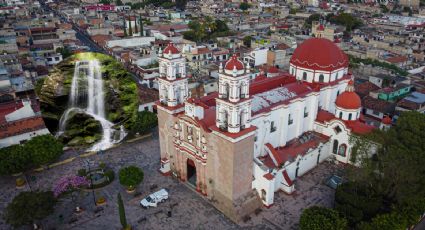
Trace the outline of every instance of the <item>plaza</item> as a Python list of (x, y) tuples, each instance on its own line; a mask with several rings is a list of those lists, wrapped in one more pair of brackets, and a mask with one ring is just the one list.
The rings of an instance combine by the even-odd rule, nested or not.
[[(178, 181), (170, 176), (164, 176), (159, 173), (159, 141), (156, 133), (152, 137), (130, 143), (124, 143), (99, 155), (94, 155), (87, 158), (93, 165), (103, 162), (115, 171), (115, 180), (104, 188), (96, 189), (93, 194), (97, 197), (104, 196), (107, 201), (106, 205), (95, 207), (92, 190), (82, 191), (74, 197), (74, 202), (69, 195), (60, 199), (56, 206), (55, 213), (41, 222), (43, 229), (121, 229), (116, 198), (119, 191), (123, 197), (128, 222), (136, 229), (274, 229), (297, 229), (297, 223), (303, 209), (310, 206), (316, 205), (332, 207), (334, 191), (323, 183), (340, 166), (329, 163), (323, 163), (296, 181), (297, 193), (288, 196), (282, 192), (277, 193), (276, 203), (270, 208), (264, 207), (245, 219), (240, 225), (235, 224), (214, 208), (210, 201), (195, 191), (192, 187)], [(0, 209), (4, 210), (7, 204), (21, 191), (35, 190), (50, 190), (61, 177), (67, 175), (75, 175), (79, 169), (84, 168), (85, 160), (77, 159), (67, 164), (57, 166), (41, 172), (33, 172), (26, 174), (30, 185), (21, 190), (15, 189), (15, 177), (1, 177), (0, 181), (2, 188), (0, 199)], [(144, 170), (144, 180), (133, 194), (127, 194), (124, 187), (119, 184), (117, 171), (121, 168), (130, 165), (136, 165)], [(139, 206), (140, 199), (162, 188), (169, 189), (170, 199), (155, 208), (144, 209)], [(77, 214), (73, 212), (77, 204), (83, 208), (84, 212)], [(0, 229), (9, 229), (9, 226), (0, 219)], [(61, 158), (75, 156), (76, 152), (68, 152)]]

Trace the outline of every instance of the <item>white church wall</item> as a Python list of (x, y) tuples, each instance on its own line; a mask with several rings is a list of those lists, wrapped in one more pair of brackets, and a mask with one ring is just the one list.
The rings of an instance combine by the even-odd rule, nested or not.
[(36, 136), (48, 134), (51, 132), (47, 131), (49, 130), (45, 128), (43, 129), (38, 130), (31, 132), (25, 133), (18, 135), (13, 136), (1, 139), (0, 140), (0, 148), (8, 147), (9, 146), (19, 144), (22, 142), (20, 141), (25, 141), (30, 139)]
[[(333, 120), (325, 125), (321, 123), (315, 123), (316, 128), (315, 128), (317, 131), (322, 133), (330, 137), (328, 152), (333, 156), (339, 161), (345, 163), (349, 163), (350, 156), (351, 152), (351, 147), (352, 147), (349, 141), (350, 132), (342, 121), (337, 120)], [(345, 157), (333, 153), (333, 146), (334, 140), (338, 140), (338, 149), (343, 144), (347, 145), (346, 146), (346, 152)], [(339, 126), (341, 130), (338, 134), (336, 130), (335, 131), (336, 126)]]

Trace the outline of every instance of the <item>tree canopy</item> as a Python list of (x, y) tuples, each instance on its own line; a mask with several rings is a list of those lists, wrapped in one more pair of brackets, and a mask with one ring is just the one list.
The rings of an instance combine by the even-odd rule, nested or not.
[(217, 37), (230, 35), (231, 33), (227, 25), (224, 21), (217, 19), (214, 20), (210, 17), (206, 17), (202, 20), (194, 20), (190, 21), (188, 25), (191, 30), (183, 32), (184, 38), (190, 40), (198, 42), (205, 41), (216, 38)]
[(5, 214), (5, 218), (6, 222), (16, 228), (23, 225), (27, 225), (31, 224), (35, 221), (40, 220), (44, 218), (53, 213), (56, 200), (53, 195), (51, 191), (45, 192), (22, 192), (13, 199), (6, 208)]
[(144, 133), (151, 131), (151, 129), (157, 126), (158, 121), (157, 117), (154, 113), (147, 111), (141, 111), (143, 112), (138, 112), (138, 113), (135, 124), (134, 125), (132, 129), (133, 132)]
[[(348, 178), (353, 183), (339, 187), (336, 194), (336, 208), (347, 217), (351, 224), (355, 224), (362, 220), (361, 229), (403, 229), (417, 222), (418, 217), (425, 211), (425, 181), (423, 177), (425, 173), (425, 132), (425, 115), (418, 112), (402, 112), (395, 125), (386, 131), (377, 130), (368, 135), (356, 138), (352, 152), (357, 159), (361, 159), (359, 168), (350, 168), (347, 173)], [(376, 153), (370, 158), (370, 149), (362, 147), (370, 143), (374, 143), (376, 147)]]
[(33, 137), (32, 139), (21, 145), (15, 145), (8, 147), (0, 149), (0, 159), (2, 159), (0, 162), (0, 175), (7, 175), (22, 172), (38, 166), (52, 162), (58, 158), (63, 152), (63, 145), (51, 135), (44, 135)]
[(119, 179), (120, 183), (124, 186), (130, 187), (134, 187), (141, 183), (143, 181), (144, 175), (143, 171), (139, 168), (135, 166), (130, 166), (122, 168), (119, 171)]
[(248, 10), (251, 6), (250, 4), (245, 2), (241, 2), (239, 6), (239, 10), (240, 9), (244, 11)]
[(353, 16), (352, 14), (348, 13), (341, 13), (337, 15), (332, 14), (328, 14), (327, 17), (327, 21), (329, 21), (336, 24), (342, 25), (346, 27), (346, 31), (351, 31), (363, 25), (363, 22), (359, 19)]
[(347, 221), (339, 215), (337, 211), (327, 208), (314, 206), (304, 210), (300, 218), (300, 230), (323, 230), (325, 229), (330, 230), (343, 230), (347, 229)]

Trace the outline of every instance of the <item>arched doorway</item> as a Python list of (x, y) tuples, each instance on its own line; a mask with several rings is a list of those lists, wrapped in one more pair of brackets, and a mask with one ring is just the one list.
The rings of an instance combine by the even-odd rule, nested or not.
[(195, 186), (196, 186), (197, 181), (196, 180), (196, 167), (194, 161), (190, 159), (188, 159), (187, 162), (187, 181), (191, 184)]

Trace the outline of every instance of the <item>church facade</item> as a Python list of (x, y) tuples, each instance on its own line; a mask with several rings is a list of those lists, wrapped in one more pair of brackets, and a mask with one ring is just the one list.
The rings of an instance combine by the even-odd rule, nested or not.
[(262, 205), (269, 207), (273, 204), (275, 192), (280, 191), (290, 194), (296, 190), (295, 180), (325, 160), (331, 158), (343, 163), (350, 163), (351, 151), (350, 136), (366, 134), (374, 128), (362, 122), (360, 97), (354, 92), (352, 76), (348, 71), (348, 58), (333, 42), (322, 38), (312, 38), (299, 45), (291, 58), (289, 72), (270, 77), (258, 76), (252, 81), (250, 67), (239, 60), (238, 56), (233, 56), (219, 68), (219, 91), (200, 98), (191, 98), (188, 93), (188, 81), (185, 71), (185, 60), (177, 48), (171, 43), (160, 53), (159, 64), (160, 73), (159, 84), (160, 99), (157, 103), (159, 128), (161, 163), (160, 171), (166, 175), (171, 174), (192, 186), (201, 194), (208, 197), (212, 204), (234, 221), (238, 221)]

